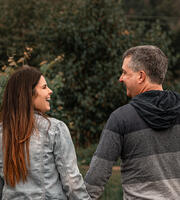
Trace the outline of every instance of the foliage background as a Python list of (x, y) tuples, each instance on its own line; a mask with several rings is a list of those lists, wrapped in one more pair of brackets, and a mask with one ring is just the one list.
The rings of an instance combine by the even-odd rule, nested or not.
[[(111, 112), (118, 107), (128, 102), (124, 87), (118, 81), (121, 71), (121, 56), (126, 49), (135, 45), (150, 44), (157, 45), (165, 52), (169, 59), (169, 69), (166, 81), (164, 87), (179, 90), (178, 78), (179, 68), (179, 49), (178, 40), (178, 29), (173, 22), (169, 22), (162, 17), (157, 17), (157, 13), (161, 11), (164, 15), (172, 17), (165, 8), (169, 5), (167, 0), (149, 1), (142, 0), (134, 5), (134, 1), (108, 0), (78, 0), (74, 1), (40, 0), (0, 0), (1, 11), (0, 15), (0, 96), (1, 98), (8, 77), (16, 68), (20, 67), (24, 64), (35, 66), (40, 69), (45, 76), (51, 88), (54, 92), (52, 97), (51, 110), (48, 114), (66, 122), (71, 131), (74, 141), (77, 146), (86, 146), (97, 142), (104, 125)], [(142, 16), (138, 14), (142, 11)]]

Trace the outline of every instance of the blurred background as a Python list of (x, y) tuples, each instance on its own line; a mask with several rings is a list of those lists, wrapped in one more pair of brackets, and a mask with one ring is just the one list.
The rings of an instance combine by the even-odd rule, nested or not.
[[(121, 72), (122, 56), (123, 52), (130, 47), (138, 45), (151, 44), (160, 47), (165, 53), (169, 60), (169, 68), (164, 86), (164, 89), (173, 89), (180, 93), (180, 11), (180, 0), (137, 0), (65, 0), (0, 0), (0, 98), (0, 104), (2, 99), (3, 91), (9, 76), (14, 70), (26, 64), (39, 68), (45, 76), (50, 87), (53, 91), (51, 103), (51, 110), (48, 115), (55, 117), (65, 122), (69, 128), (76, 148), (79, 165), (83, 174), (87, 171), (88, 165), (95, 150), (102, 130), (111, 112), (120, 106), (128, 102), (125, 89), (118, 81)], [(119, 168), (114, 168), (113, 174), (102, 199), (122, 199), (122, 191), (120, 187), (120, 177)], [(119, 165), (120, 161), (116, 164)]]

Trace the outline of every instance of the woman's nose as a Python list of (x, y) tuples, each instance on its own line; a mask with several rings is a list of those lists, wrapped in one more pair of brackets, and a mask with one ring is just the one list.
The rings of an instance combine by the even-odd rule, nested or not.
[(53, 92), (49, 87), (49, 93), (52, 94)]

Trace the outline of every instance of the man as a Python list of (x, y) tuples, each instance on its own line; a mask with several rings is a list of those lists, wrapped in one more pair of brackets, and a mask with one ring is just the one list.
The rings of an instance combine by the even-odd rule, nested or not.
[(168, 62), (166, 57), (160, 49), (154, 46), (145, 45), (131, 48), (124, 53), (123, 58), (122, 74), (119, 80), (125, 84), (127, 91), (127, 96), (132, 97), (130, 103), (119, 108), (112, 113), (109, 118), (102, 133), (98, 147), (93, 157), (88, 171), (85, 178), (87, 189), (92, 199), (98, 199), (101, 195), (105, 185), (111, 175), (112, 167), (116, 160), (120, 157), (121, 161), (121, 179), (123, 191), (123, 200), (135, 200), (133, 199), (143, 200), (147, 199), (152, 200), (176, 200), (180, 199), (180, 95), (174, 92), (163, 90), (162, 84), (164, 80), (167, 69)]

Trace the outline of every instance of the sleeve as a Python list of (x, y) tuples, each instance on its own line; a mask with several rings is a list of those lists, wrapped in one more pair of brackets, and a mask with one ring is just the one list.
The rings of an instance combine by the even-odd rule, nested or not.
[(55, 162), (60, 176), (64, 191), (65, 191), (67, 196), (68, 196), (69, 200), (91, 200), (91, 199), (87, 192), (82, 176), (79, 171), (77, 164), (77, 160), (75, 151), (73, 143), (71, 138), (70, 133), (66, 125), (62, 122), (60, 122), (59, 124), (58, 122), (55, 138), (54, 146), (54, 150)]
[(4, 181), (2, 175), (3, 177), (3, 165), (2, 160), (3, 156), (2, 153), (3, 155), (2, 146), (2, 135), (0, 135), (0, 150), (1, 148), (0, 153), (0, 200), (2, 199), (2, 193), (4, 185)]
[(119, 157), (121, 153), (121, 147), (122, 139), (119, 132), (118, 127), (118, 122), (115, 116), (111, 115), (107, 122), (105, 127), (101, 135), (100, 141), (91, 161), (89, 169), (85, 177), (85, 182), (87, 190), (90, 195), (92, 199), (99, 199), (102, 194), (104, 190), (105, 185), (109, 179), (112, 173), (112, 167)]
[(4, 184), (4, 179), (3, 181), (2, 177), (0, 177), (0, 200), (2, 199), (2, 192)]

